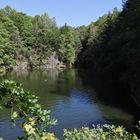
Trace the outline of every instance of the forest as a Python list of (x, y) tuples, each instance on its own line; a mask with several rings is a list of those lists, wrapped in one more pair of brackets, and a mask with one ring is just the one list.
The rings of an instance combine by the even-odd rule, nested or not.
[(14, 69), (22, 68), (26, 68), (30, 69), (42, 67), (48, 68), (53, 67), (75, 67), (87, 69), (93, 73), (97, 73), (101, 75), (107, 75), (114, 80), (121, 82), (129, 86), (132, 93), (139, 99), (140, 85), (139, 86), (140, 72), (140, 65), (139, 67), (140, 59), (140, 43), (139, 39), (140, 33), (140, 0), (129, 0), (123, 3), (123, 11), (118, 11), (115, 7), (113, 12), (109, 12), (101, 17), (96, 21), (87, 26), (81, 26), (76, 28), (66, 25), (58, 28), (54, 17), (51, 19), (46, 13), (42, 15), (37, 15), (34, 17), (29, 16), (23, 13), (17, 11), (8, 6), (0, 10), (0, 54), (0, 59), (1, 73)]
[[(140, 98), (140, 30), (140, 0), (128, 0), (123, 2), (123, 7), (121, 11), (116, 8), (112, 11), (102, 16), (96, 21), (92, 22), (87, 26), (71, 27), (66, 23), (62, 26), (58, 28), (55, 18), (50, 18), (47, 13), (41, 15), (37, 15), (33, 17), (17, 11), (8, 6), (0, 10), (0, 75), (10, 71), (20, 69), (33, 69), (46, 68), (44, 69), (53, 68), (68, 68), (75, 67), (79, 69), (84, 69), (89, 71), (95, 75), (105, 76), (107, 78), (121, 83), (127, 86), (130, 90), (131, 95), (136, 99), (139, 106)], [(78, 135), (76, 129), (72, 134), (67, 133), (67, 138), (70, 135)], [(89, 129), (88, 131), (91, 133)]]

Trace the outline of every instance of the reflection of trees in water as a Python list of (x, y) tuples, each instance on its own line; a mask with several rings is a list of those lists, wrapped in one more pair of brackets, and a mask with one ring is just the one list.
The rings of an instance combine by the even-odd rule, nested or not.
[[(130, 95), (131, 95), (130, 90), (130, 88), (122, 83), (115, 81), (112, 80), (111, 77), (107, 77), (107, 75), (102, 75), (104, 76), (99, 75), (95, 75), (95, 74), (88, 71), (79, 71), (79, 74), (82, 80), (82, 84), (84, 87), (93, 88), (94, 88), (96, 96), (99, 102), (100, 103), (104, 105), (102, 106), (109, 106), (117, 108), (122, 110), (122, 111), (127, 113), (133, 116), (133, 121), (134, 125), (139, 122), (140, 116), (140, 109), (135, 103), (132, 99)], [(120, 121), (116, 119), (116, 122), (118, 122)], [(126, 124), (125, 121), (124, 124)], [(119, 120), (122, 121), (124, 120)]]
[[(42, 71), (42, 75), (43, 77), (48, 76), (53, 80), (56, 81), (58, 78), (59, 74), (61, 71), (57, 69), (48, 69), (50, 70), (46, 70)], [(46, 80), (47, 80), (47, 79), (46, 78)]]
[(38, 95), (41, 99), (41, 101), (44, 105), (47, 102), (51, 104), (56, 102), (58, 98), (58, 100), (62, 100), (66, 97), (70, 96), (70, 92), (73, 87), (74, 89), (75, 83), (75, 71), (74, 69), (66, 70), (51, 69), (49, 70), (41, 70), (25, 71), (13, 72), (7, 75), (8, 78), (16, 81), (22, 83), (24, 88), (31, 91), (31, 92), (35, 92), (34, 94)]
[[(84, 88), (90, 90), (91, 92), (90, 96), (93, 96), (94, 101), (96, 101), (102, 113), (102, 114), (105, 118), (109, 118), (110, 117), (111, 119), (107, 121), (114, 121), (119, 122), (118, 120), (120, 119), (120, 121), (124, 121), (124, 122), (128, 119), (128, 121), (131, 121), (134, 114), (132, 115), (131, 113), (129, 116), (130, 110), (129, 106), (133, 105), (129, 103), (130, 101), (128, 97), (125, 97), (124, 92), (125, 94), (125, 87), (122, 87), (122, 85), (110, 82), (111, 81), (106, 81), (109, 79), (101, 79), (101, 77), (95, 77), (95, 75), (94, 74), (89, 72), (90, 71), (78, 71), (79, 76), (77, 77), (81, 77), (77, 80), (79, 80)], [(119, 118), (114, 118), (117, 117)], [(125, 117), (129, 117), (127, 118)], [(112, 119), (113, 117), (113, 120)]]
[(123, 103), (129, 102), (130, 96), (129, 97), (130, 93), (129, 88), (128, 88), (124, 85), (115, 81), (111, 81), (109, 77), (105, 77), (97, 76), (94, 74), (88, 71), (79, 71), (79, 74), (82, 80), (82, 84), (83, 86), (89, 88), (87, 89), (92, 88), (97, 92), (94, 93), (98, 96), (99, 100), (106, 104), (115, 106), (119, 106), (119, 104), (121, 108), (123, 104), (124, 106), (122, 107), (128, 107), (128, 103), (126, 104)]
[(16, 76), (17, 77), (22, 76), (23, 77), (27, 77), (29, 75), (29, 71), (26, 69), (24, 70), (20, 70), (14, 71), (10, 74)]
[(46, 77), (45, 81), (46, 80), (47, 82), (47, 77), (48, 77), (53, 80), (54, 80), (54, 81), (58, 79), (59, 73), (63, 71), (62, 70), (54, 69), (50, 69), (48, 70), (33, 70), (35, 71), (24, 70), (14, 71), (7, 75), (7, 77), (11, 77), (15, 79), (15, 78), (18, 79), (21, 77), (24, 79), (32, 79), (37, 80), (39, 76), (40, 77), (44, 77), (45, 78)]
[(75, 77), (76, 79), (75, 70), (73, 69), (70, 69), (66, 70), (62, 71), (64, 72), (59, 73), (59, 78), (58, 76), (57, 83), (55, 89), (58, 93), (58, 94), (68, 96), (70, 95), (70, 91), (75, 87)]

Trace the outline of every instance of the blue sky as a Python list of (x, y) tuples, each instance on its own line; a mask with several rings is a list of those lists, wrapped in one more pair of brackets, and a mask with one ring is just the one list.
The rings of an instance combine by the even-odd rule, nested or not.
[(4, 8), (7, 4), (8, 5), (20, 12), (23, 12), (29, 15), (33, 16), (39, 14), (39, 15), (45, 13), (46, 11), (51, 18), (55, 17), (56, 21), (58, 26), (62, 26), (65, 23), (74, 27), (82, 25), (87, 25), (91, 23), (89, 22), (95, 21), (101, 16), (109, 11), (112, 11), (114, 7), (117, 7), (120, 11), (122, 7), (122, 0), (0, 0), (0, 8)]

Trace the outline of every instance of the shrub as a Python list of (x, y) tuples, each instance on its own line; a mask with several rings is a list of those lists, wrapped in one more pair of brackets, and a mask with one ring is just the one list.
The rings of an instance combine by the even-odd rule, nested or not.
[(74, 131), (70, 131), (64, 130), (64, 133), (63, 140), (138, 140), (138, 138), (135, 134), (131, 134), (125, 130), (122, 126), (106, 125), (102, 126), (98, 126), (93, 128), (94, 129), (89, 129), (88, 127), (84, 127), (81, 129), (80, 130), (74, 129)]

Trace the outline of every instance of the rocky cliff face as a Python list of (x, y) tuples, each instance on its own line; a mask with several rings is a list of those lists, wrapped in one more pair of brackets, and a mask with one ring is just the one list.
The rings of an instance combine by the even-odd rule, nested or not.
[(31, 57), (28, 59), (24, 59), (16, 62), (16, 64), (13, 69), (16, 71), (19, 70), (26, 70), (36, 68), (51, 69), (62, 68), (66, 68), (66, 65), (59, 61), (58, 56), (57, 57), (56, 52), (52, 52), (54, 53), (49, 57), (47, 57), (44, 59), (36, 57), (35, 58)]

